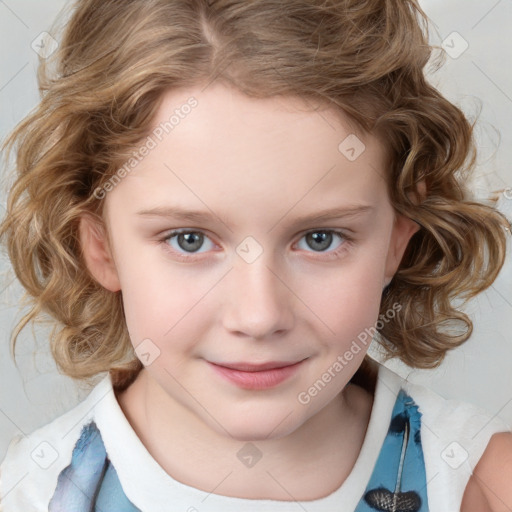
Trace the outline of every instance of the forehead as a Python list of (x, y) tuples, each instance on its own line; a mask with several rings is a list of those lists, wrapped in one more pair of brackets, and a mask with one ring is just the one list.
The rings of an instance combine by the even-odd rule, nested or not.
[(205, 87), (197, 86), (191, 88), (171, 89), (162, 94), (160, 104), (150, 128), (154, 131), (165, 131), (160, 135), (167, 140), (167, 145), (171, 146), (174, 141), (183, 145), (190, 141), (194, 143), (201, 140), (205, 143), (214, 139), (221, 139), (226, 143), (218, 148), (232, 149), (235, 142), (245, 142), (244, 147), (259, 145), (266, 147), (280, 145), (284, 153), (291, 146), (297, 150), (293, 142), (311, 140), (313, 144), (323, 143), (323, 151), (328, 145), (337, 155), (339, 138), (351, 135), (374, 146), (373, 138), (362, 132), (347, 116), (324, 101), (288, 96), (276, 96), (265, 98), (249, 97), (238, 90), (222, 83), (215, 82)]
[(357, 199), (361, 202), (377, 203), (386, 192), (383, 148), (377, 139), (370, 135), (355, 131), (354, 126), (337, 111), (321, 103), (294, 97), (251, 98), (237, 90), (219, 83), (212, 83), (204, 89), (200, 87), (168, 90), (163, 94), (146, 142), (152, 140), (151, 148), (136, 166), (116, 188), (114, 195), (123, 193), (129, 196), (129, 204), (138, 209), (173, 204), (179, 199), (181, 206), (218, 208), (231, 205), (261, 212), (265, 210), (274, 212), (288, 210), (294, 205), (339, 206)]

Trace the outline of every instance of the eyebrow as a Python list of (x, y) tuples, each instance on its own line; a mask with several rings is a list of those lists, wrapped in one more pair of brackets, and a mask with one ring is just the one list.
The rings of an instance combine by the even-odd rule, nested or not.
[[(293, 225), (297, 225), (302, 224), (348, 217), (353, 217), (369, 213), (375, 210), (373, 206), (365, 204), (358, 204), (322, 210), (313, 214), (303, 216), (296, 218), (292, 221)], [(177, 207), (167, 206), (141, 210), (135, 213), (139, 216), (172, 218), (178, 220), (194, 222), (200, 222), (211, 221), (216, 215), (208, 211), (188, 210)], [(278, 222), (288, 215), (286, 214)]]

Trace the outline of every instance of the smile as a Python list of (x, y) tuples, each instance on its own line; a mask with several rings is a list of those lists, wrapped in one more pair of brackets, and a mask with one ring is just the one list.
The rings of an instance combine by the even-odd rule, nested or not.
[(257, 365), (246, 363), (208, 363), (219, 376), (244, 389), (251, 389), (255, 390), (275, 387), (289, 378), (298, 371), (299, 367), (304, 363), (305, 359), (301, 361), (288, 363), (284, 362), (273, 362)]

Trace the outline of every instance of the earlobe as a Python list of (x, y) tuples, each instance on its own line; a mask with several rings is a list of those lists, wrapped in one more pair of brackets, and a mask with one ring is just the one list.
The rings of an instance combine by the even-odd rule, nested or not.
[(108, 238), (105, 234), (104, 228), (97, 223), (90, 215), (82, 214), (80, 218), (79, 231), (80, 241), (85, 262), (90, 273), (97, 282), (110, 291), (115, 292), (121, 289), (120, 283), (115, 265), (108, 242)]

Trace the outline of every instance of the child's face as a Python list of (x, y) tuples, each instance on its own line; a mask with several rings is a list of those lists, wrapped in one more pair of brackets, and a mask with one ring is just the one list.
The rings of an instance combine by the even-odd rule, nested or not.
[[(129, 334), (150, 379), (162, 392), (168, 404), (188, 410), (220, 434), (242, 439), (277, 437), (290, 433), (327, 405), (337, 407), (334, 400), (358, 368), (368, 348), (371, 337), (362, 334), (377, 322), (382, 291), (396, 270), (409, 239), (417, 228), (411, 221), (395, 215), (388, 199), (384, 177), (382, 148), (372, 136), (361, 139), (367, 148), (352, 162), (337, 147), (351, 133), (330, 111), (296, 111), (297, 102), (288, 98), (252, 99), (214, 82), (202, 92), (200, 87), (167, 93), (154, 121), (154, 128), (165, 122), (193, 95), (198, 102), (159, 143), (142, 160), (106, 197), (106, 217), (111, 234), (115, 269), (90, 257), (87, 263), (99, 281), (113, 291), (121, 289)], [(248, 389), (221, 376), (209, 362), (230, 363), (302, 362), (286, 380), (265, 389)], [(319, 215), (324, 210), (366, 205), (371, 208), (351, 217), (298, 222), (297, 218)], [(138, 214), (158, 207), (204, 212), (206, 219), (194, 220)], [(199, 233), (162, 241), (175, 228)], [(349, 241), (329, 231), (334, 229), (354, 239)]]

